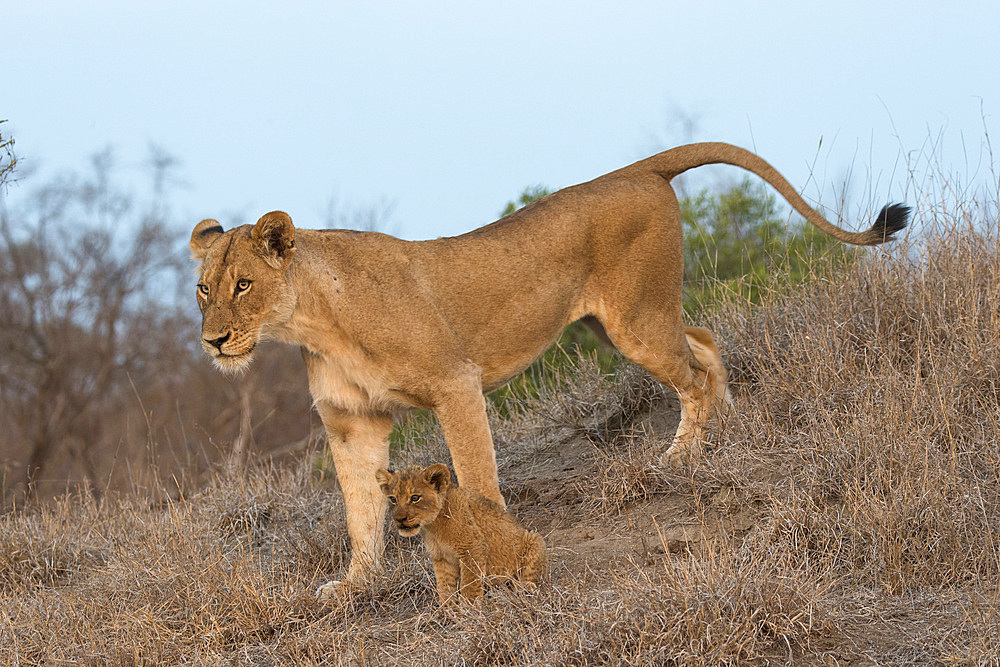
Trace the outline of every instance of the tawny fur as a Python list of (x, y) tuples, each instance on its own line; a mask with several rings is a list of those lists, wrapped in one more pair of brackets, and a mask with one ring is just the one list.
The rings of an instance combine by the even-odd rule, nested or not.
[(525, 530), (503, 507), (490, 500), (452, 484), (449, 469), (441, 463), (424, 468), (414, 466), (392, 473), (386, 470), (379, 470), (376, 477), (381, 489), (393, 507), (393, 521), (400, 533), (406, 536), (421, 535), (433, 563), (439, 599), (442, 604), (449, 603), (458, 591), (465, 599), (474, 600), (482, 595), (484, 582), (498, 577), (535, 585), (545, 570), (545, 544), (539, 533)]
[[(431, 408), (440, 422), (460, 485), (503, 505), (483, 393), (510, 380), (549, 347), (566, 325), (578, 319), (594, 322), (626, 357), (642, 366), (681, 397), (681, 420), (664, 460), (674, 463), (700, 454), (705, 427), (715, 408), (725, 408), (725, 382), (715, 346), (694, 345), (681, 320), (683, 255), (681, 217), (670, 179), (692, 167), (713, 163), (732, 164), (754, 172), (770, 183), (810, 222), (845, 242), (869, 245), (882, 242), (906, 224), (906, 207), (887, 207), (870, 230), (853, 234), (830, 224), (808, 206), (782, 176), (755, 154), (727, 144), (711, 143), (677, 147), (581, 185), (563, 189), (496, 222), (458, 237), (411, 242), (376, 233), (296, 229), (288, 215), (276, 210), (255, 223), (226, 231), (213, 219), (196, 225), (190, 243), (193, 257), (200, 261), (198, 299), (203, 314), (202, 345), (220, 368), (236, 372), (246, 367), (259, 340), (269, 338), (301, 347), (315, 404), (326, 428), (344, 497), (353, 552), (346, 581), (362, 585), (380, 566), (385, 503), (374, 479), (375, 471), (388, 465), (388, 438), (394, 413), (410, 407)], [(341, 584), (333, 582), (319, 591), (323, 597), (338, 591)]]
[(695, 358), (712, 371), (715, 383), (715, 406), (718, 411), (725, 414), (732, 404), (732, 398), (728, 388), (727, 373), (717, 346), (711, 332), (704, 328), (689, 326), (685, 326), (685, 335), (686, 341)]

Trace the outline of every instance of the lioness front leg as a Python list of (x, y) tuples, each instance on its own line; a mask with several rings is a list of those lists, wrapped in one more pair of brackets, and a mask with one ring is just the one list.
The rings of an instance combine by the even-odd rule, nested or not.
[(442, 428), (443, 434), (452, 456), (452, 460), (459, 485), (498, 503), (502, 507), (506, 506), (499, 489), (495, 452), (488, 420), (478, 367), (470, 367), (459, 379), (457, 385), (441, 395), (436, 402), (434, 410)]
[(347, 527), (352, 549), (350, 564), (344, 581), (332, 581), (320, 587), (316, 594), (321, 599), (329, 598), (347, 587), (363, 586), (381, 569), (383, 549), (383, 524), (386, 508), (385, 498), (376, 480), (375, 471), (388, 467), (388, 436), (393, 425), (389, 416), (360, 416), (344, 412), (323, 401), (317, 403), (317, 408), (328, 434), (330, 449), (345, 502)]

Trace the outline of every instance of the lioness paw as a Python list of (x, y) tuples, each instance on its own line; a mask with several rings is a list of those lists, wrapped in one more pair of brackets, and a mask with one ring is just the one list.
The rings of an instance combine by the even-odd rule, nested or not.
[(660, 456), (660, 463), (665, 466), (672, 467), (679, 467), (696, 460), (702, 456), (703, 452), (703, 447), (699, 439), (694, 441), (675, 441), (669, 449)]
[(317, 601), (322, 602), (328, 602), (346, 597), (353, 589), (348, 582), (337, 580), (333, 580), (318, 587), (315, 594)]

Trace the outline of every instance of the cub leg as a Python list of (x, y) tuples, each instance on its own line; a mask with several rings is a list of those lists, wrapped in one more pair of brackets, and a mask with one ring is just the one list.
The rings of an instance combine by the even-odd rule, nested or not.
[(436, 586), (440, 604), (444, 605), (450, 602), (458, 591), (460, 573), (459, 560), (453, 556), (449, 557), (443, 554), (438, 555), (432, 555), (432, 560), (434, 568)]
[(459, 561), (461, 581), (461, 594), (466, 600), (473, 601), (482, 596), (486, 557), (485, 551), (473, 551), (459, 555)]
[(317, 403), (317, 408), (328, 434), (329, 444), (345, 503), (347, 526), (352, 549), (351, 559), (344, 582), (333, 581), (321, 586), (317, 592), (318, 598), (325, 599), (348, 587), (365, 585), (382, 568), (383, 542), (383, 523), (387, 505), (375, 476), (377, 470), (389, 467), (388, 436), (393, 425), (389, 416), (358, 416), (341, 411), (329, 403), (322, 401)]

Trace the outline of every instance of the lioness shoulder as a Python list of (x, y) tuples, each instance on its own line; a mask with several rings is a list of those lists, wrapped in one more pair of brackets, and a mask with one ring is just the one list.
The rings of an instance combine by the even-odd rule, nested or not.
[(393, 473), (383, 469), (376, 474), (377, 481), (393, 508), (393, 521), (401, 535), (412, 536), (419, 534), (423, 537), (434, 567), (439, 600), (445, 605), (459, 590), (465, 599), (474, 600), (482, 595), (484, 579), (502, 578), (535, 584), (545, 570), (545, 542), (538, 533), (524, 529), (504, 508), (480, 495), (451, 484), (450, 470), (441, 463), (424, 468), (412, 466)]

